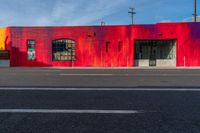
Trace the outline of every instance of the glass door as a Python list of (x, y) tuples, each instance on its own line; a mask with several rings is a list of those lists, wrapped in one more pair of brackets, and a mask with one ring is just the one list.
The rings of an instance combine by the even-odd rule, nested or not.
[(154, 44), (150, 46), (150, 55), (149, 62), (149, 66), (153, 66), (151, 67), (156, 66), (156, 57), (157, 45)]

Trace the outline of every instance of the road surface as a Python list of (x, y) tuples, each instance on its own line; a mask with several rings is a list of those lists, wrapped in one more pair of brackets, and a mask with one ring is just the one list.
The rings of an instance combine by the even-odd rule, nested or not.
[(51, 133), (81, 133), (85, 132), (86, 133), (90, 132), (95, 133), (131, 133), (135, 132), (140, 133), (194, 133), (200, 132), (200, 92), (192, 89), (186, 90), (145, 90), (121, 90), (117, 89), (103, 90), (98, 90), (90, 88), (90, 90), (70, 90), (65, 89), (61, 90), (33, 90), (24, 88), (13, 90), (0, 90), (0, 131), (3, 133), (42, 133), (46, 132)]
[(0, 132), (5, 133), (90, 133), (167, 133), (195, 133), (200, 132), (200, 70), (198, 69), (146, 69), (66, 69), (44, 68), (0, 68)]

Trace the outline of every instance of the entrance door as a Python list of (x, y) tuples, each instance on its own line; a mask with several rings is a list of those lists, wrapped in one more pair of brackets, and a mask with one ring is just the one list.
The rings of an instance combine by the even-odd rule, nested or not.
[(153, 45), (150, 46), (150, 55), (149, 62), (149, 66), (153, 66), (151, 67), (156, 66), (156, 58), (157, 52), (156, 54), (157, 50), (157, 46), (153, 44)]

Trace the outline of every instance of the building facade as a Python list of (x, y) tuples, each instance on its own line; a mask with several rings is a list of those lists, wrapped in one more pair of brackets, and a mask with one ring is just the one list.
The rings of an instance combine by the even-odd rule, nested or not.
[[(8, 51), (9, 55), (9, 64), (11, 67), (22, 66), (51, 66), (74, 67), (144, 67), (155, 67), (160, 66), (169, 67), (180, 67), (184, 66), (189, 67), (196, 66), (200, 66), (200, 23), (157, 23), (159, 24), (145, 25), (129, 25), (107, 26), (74, 26), (52, 27), (9, 27), (0, 29), (0, 51)], [(0, 58), (2, 61), (8, 58)]]

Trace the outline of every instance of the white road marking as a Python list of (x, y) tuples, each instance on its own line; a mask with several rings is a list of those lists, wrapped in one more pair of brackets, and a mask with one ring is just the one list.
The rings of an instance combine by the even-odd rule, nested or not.
[(58, 74), (61, 76), (113, 76), (115, 74), (68, 74), (62, 73), (64, 74)]
[(185, 92), (183, 91), (194, 92), (200, 92), (200, 88), (198, 89), (199, 88), (192, 89), (194, 88), (10, 88), (2, 87), (4, 88), (0, 88), (0, 90), (7, 91), (35, 91), (163, 91), (165, 92), (170, 91)]
[(185, 77), (189, 77), (187, 76), (192, 77), (197, 77), (195, 76), (199, 77), (200, 75), (200, 74), (168, 74), (170, 73), (166, 74), (168, 73), (164, 74), (163, 73), (161, 74), (86, 74), (88, 73), (80, 74), (73, 74), (63, 73), (58, 74), (61, 76), (127, 76), (142, 77), (154, 77), (158, 76), (163, 77), (170, 77), (174, 76)]
[(60, 114), (58, 113), (65, 114), (135, 114), (144, 113), (144, 111), (130, 110), (68, 110), (62, 109), (64, 110), (60, 109), (0, 109), (0, 113), (56, 113)]
[(25, 72), (39, 72), (37, 71), (42, 72), (58, 72), (56, 71), (60, 72), (62, 70), (50, 69), (44, 69), (40, 70), (36, 69), (31, 69), (27, 70), (22, 70)]

